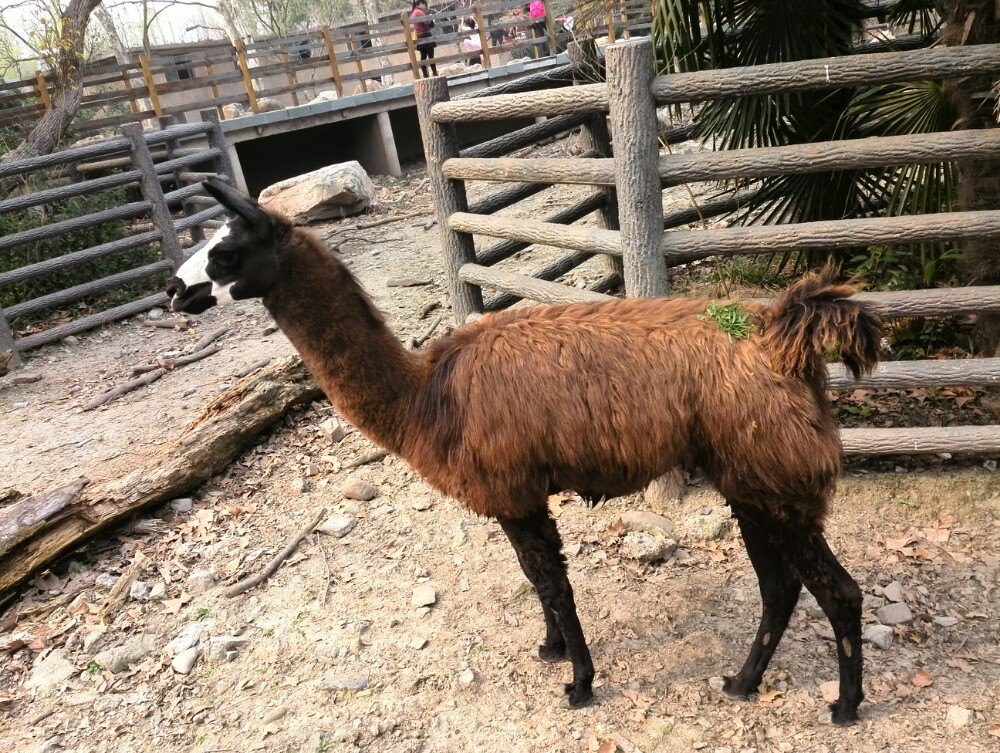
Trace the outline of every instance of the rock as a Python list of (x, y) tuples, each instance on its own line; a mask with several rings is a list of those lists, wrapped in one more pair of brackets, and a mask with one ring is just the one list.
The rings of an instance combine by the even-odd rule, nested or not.
[(226, 658), (233, 660), (226, 654), (236, 651), (248, 642), (247, 638), (235, 636), (214, 636), (209, 638), (208, 645), (208, 658), (212, 660), (220, 660)]
[(84, 653), (90, 654), (102, 644), (104, 639), (106, 630), (102, 627), (96, 626), (91, 626), (90, 628), (86, 628), (83, 636), (82, 645)]
[(189, 498), (180, 498), (174, 500), (169, 503), (170, 509), (176, 513), (182, 514), (191, 512), (193, 508), (193, 499)]
[(346, 435), (346, 432), (337, 420), (333, 418), (328, 418), (319, 424), (319, 429), (331, 444), (336, 444), (343, 440)]
[(95, 585), (99, 588), (109, 590), (117, 583), (119, 577), (110, 573), (100, 573), (95, 580)]
[(262, 720), (263, 724), (269, 724), (277, 721), (284, 717), (287, 714), (288, 708), (279, 706), (266, 714)]
[(865, 628), (863, 635), (863, 639), (883, 650), (889, 649), (893, 643), (894, 635), (891, 627), (884, 625), (872, 625)]
[(436, 592), (434, 587), (428, 584), (423, 584), (415, 587), (412, 594), (411, 601), (411, 605), (415, 607), (425, 607), (430, 606), (436, 603)]
[(650, 563), (665, 559), (676, 549), (677, 544), (675, 540), (657, 536), (639, 531), (634, 531), (627, 534), (624, 539), (624, 545), (631, 557), (642, 562)]
[(946, 717), (948, 722), (953, 726), (959, 728), (967, 726), (970, 722), (972, 718), (972, 711), (956, 705), (950, 705), (948, 709)]
[(316, 529), (321, 533), (334, 536), (340, 538), (344, 537), (354, 529), (358, 522), (357, 518), (350, 516), (333, 515), (321, 523)]
[(886, 625), (893, 625), (906, 623), (910, 622), (913, 618), (912, 612), (906, 604), (898, 602), (888, 604), (878, 609), (876, 613), (880, 622)]
[(664, 537), (669, 536), (673, 530), (673, 523), (668, 519), (653, 512), (636, 510), (630, 510), (621, 516), (622, 523), (627, 531), (637, 531)]
[(187, 625), (180, 634), (167, 644), (165, 648), (166, 653), (170, 655), (175, 656), (186, 650), (196, 646), (201, 640), (203, 636), (211, 627), (210, 623), (202, 622), (195, 622)]
[(191, 594), (203, 593), (213, 588), (216, 584), (216, 578), (212, 572), (205, 570), (196, 570), (191, 572), (187, 580), (187, 589)]
[(292, 485), (293, 490), (299, 493), (306, 493), (308, 490), (308, 480), (304, 477), (298, 477), (293, 480)]
[(63, 735), (55, 735), (42, 742), (38, 748), (36, 748), (36, 753), (55, 753), (63, 748)]
[(166, 585), (162, 582), (159, 581), (153, 585), (149, 593), (148, 599), (152, 601), (157, 600), (163, 600), (166, 596)]
[(243, 116), (245, 113), (245, 109), (241, 103), (229, 103), (231, 104), (224, 105), (222, 109), (223, 119), (228, 120), (237, 118)]
[(171, 662), (172, 669), (177, 673), (183, 675), (189, 674), (193, 668), (200, 654), (200, 649), (197, 647), (192, 647), (184, 650), (175, 656)]
[(63, 338), (63, 343), (67, 345), (72, 346), (78, 345), (80, 341), (77, 337), (71, 335)]
[(360, 479), (350, 479), (340, 488), (344, 498), (362, 501), (369, 501), (375, 498), (378, 494), (378, 490), (372, 485)]
[(826, 615), (814, 597), (810, 592), (804, 590), (800, 595), (798, 606), (803, 609), (810, 618), (820, 620), (825, 619)]
[(948, 616), (937, 616), (933, 618), (933, 622), (937, 625), (941, 627), (951, 627), (959, 623), (959, 619), (954, 617)]
[(683, 538), (698, 540), (717, 540), (730, 530), (733, 524), (733, 520), (727, 507), (711, 508), (705, 507), (698, 514), (686, 516), (676, 524), (677, 531)]
[(155, 638), (150, 635), (140, 635), (128, 640), (122, 645), (109, 648), (96, 654), (93, 660), (104, 669), (116, 674), (126, 670), (131, 666), (138, 663), (155, 650)]
[(337, 100), (338, 96), (336, 91), (328, 90), (324, 90), (306, 104), (313, 105)]
[(670, 508), (671, 503), (678, 501), (682, 498), (685, 487), (685, 476), (683, 470), (675, 469), (650, 482), (643, 495), (644, 503), (653, 510), (666, 510)]
[(258, 113), (266, 113), (284, 109), (284, 105), (278, 100), (274, 98), (263, 97), (257, 99)]
[(129, 594), (131, 599), (141, 602), (145, 602), (149, 600), (151, 589), (150, 585), (146, 582), (141, 580), (136, 580), (131, 585)]
[(885, 598), (892, 602), (904, 602), (904, 597), (901, 584), (897, 581), (893, 581), (883, 589), (883, 594)]
[(367, 688), (369, 681), (369, 675), (353, 675), (339, 674), (337, 675), (330, 675), (321, 679), (317, 683), (317, 687), (322, 690), (334, 691), (341, 690), (359, 691)]
[(411, 502), (411, 506), (414, 510), (423, 512), (431, 508), (432, 504), (430, 499), (424, 498), (420, 498)]
[(839, 698), (839, 681), (833, 680), (822, 683), (819, 686), (819, 690), (825, 702), (832, 703)]
[(279, 182), (264, 189), (259, 198), (259, 204), (288, 216), (295, 224), (305, 224), (319, 220), (355, 215), (377, 205), (377, 193), (373, 182), (366, 172), (356, 160), (332, 165)]
[(471, 669), (467, 668), (460, 674), (459, 680), (462, 684), (467, 685), (471, 684), (475, 678), (474, 672)]
[(409, 647), (415, 650), (421, 650), (426, 646), (428, 642), (426, 638), (419, 637), (415, 637), (408, 643)]
[(40, 692), (52, 690), (57, 688), (67, 681), (76, 673), (76, 669), (67, 651), (60, 649), (50, 653), (43, 659), (35, 664), (30, 675), (25, 684), (26, 688)]

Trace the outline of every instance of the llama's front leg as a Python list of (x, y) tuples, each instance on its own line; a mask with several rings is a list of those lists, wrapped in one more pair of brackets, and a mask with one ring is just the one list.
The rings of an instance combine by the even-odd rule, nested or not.
[(593, 665), (578, 617), (564, 559), (561, 553), (561, 541), (555, 523), (544, 508), (526, 518), (499, 520), (501, 526), (511, 542), (523, 570), (535, 589), (541, 602), (546, 621), (546, 640), (539, 650), (541, 658), (554, 657), (558, 659), (560, 650), (569, 658), (573, 667), (573, 681), (565, 686), (569, 705), (577, 708), (585, 705), (592, 699)]

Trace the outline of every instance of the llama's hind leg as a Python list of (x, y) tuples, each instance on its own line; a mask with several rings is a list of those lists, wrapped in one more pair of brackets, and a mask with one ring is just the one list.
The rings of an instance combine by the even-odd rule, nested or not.
[(829, 619), (835, 634), (839, 668), (839, 699), (830, 706), (829, 722), (839, 725), (849, 725), (858, 720), (857, 709), (864, 697), (862, 689), (862, 674), (863, 670), (861, 632), (862, 593), (860, 587), (838, 561), (819, 530), (808, 531), (801, 527), (786, 529), (787, 546), (794, 567)]
[(751, 562), (757, 575), (762, 603), (762, 615), (760, 625), (746, 661), (738, 674), (713, 682), (720, 691), (731, 697), (744, 700), (756, 690), (786, 628), (799, 597), (801, 582), (784, 558), (774, 538), (774, 526), (767, 516), (732, 505)]
[(561, 541), (555, 523), (544, 509), (524, 519), (505, 519), (499, 521), (514, 549), (523, 570), (534, 587), (541, 602), (546, 621), (546, 641), (540, 649), (539, 656), (558, 654), (561, 644), (573, 667), (573, 681), (564, 687), (571, 707), (585, 706), (592, 699), (593, 666), (578, 617), (564, 559), (561, 553)]

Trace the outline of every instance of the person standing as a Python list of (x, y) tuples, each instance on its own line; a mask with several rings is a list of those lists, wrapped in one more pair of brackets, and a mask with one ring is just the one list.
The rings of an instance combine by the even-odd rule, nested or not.
[[(422, 61), (433, 60), (436, 44), (431, 37), (431, 29), (434, 25), (434, 21), (427, 16), (428, 5), (427, 0), (413, 0), (410, 18), (416, 48), (420, 53), (421, 69), (425, 78), (429, 77), (427, 70), (427, 64)], [(433, 77), (438, 75), (436, 65), (431, 61), (430, 66)]]

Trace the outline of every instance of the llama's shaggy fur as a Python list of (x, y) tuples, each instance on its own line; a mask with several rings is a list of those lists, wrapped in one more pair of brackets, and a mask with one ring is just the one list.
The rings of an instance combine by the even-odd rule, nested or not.
[(171, 286), (176, 310), (203, 309), (210, 287), (236, 299), (259, 295), (338, 410), (370, 438), (407, 460), (426, 480), (476, 513), (499, 520), (542, 603), (547, 636), (538, 653), (546, 660), (571, 659), (574, 679), (566, 688), (572, 706), (590, 700), (593, 668), (577, 615), (556, 528), (546, 509), (547, 494), (570, 488), (591, 499), (635, 492), (674, 467), (699, 467), (725, 497), (738, 521), (761, 586), (764, 615), (747, 663), (720, 689), (740, 698), (755, 691), (805, 582), (829, 616), (836, 635), (841, 674), (841, 697), (831, 710), (834, 722), (851, 723), (861, 700), (860, 590), (835, 559), (822, 537), (822, 524), (841, 466), (841, 448), (836, 425), (826, 402), (824, 352), (835, 345), (856, 374), (876, 365), (879, 337), (877, 320), (860, 305), (847, 299), (853, 289), (833, 284), (830, 270), (792, 285), (770, 308), (745, 303), (757, 326), (751, 338), (731, 340), (716, 322), (702, 316), (706, 301), (679, 299), (638, 300), (518, 309), (488, 316), (415, 353), (403, 349), (352, 274), (314, 237), (225, 186), (208, 184), (208, 189), (237, 214), (227, 237), (203, 261), (206, 280), (181, 269)]

